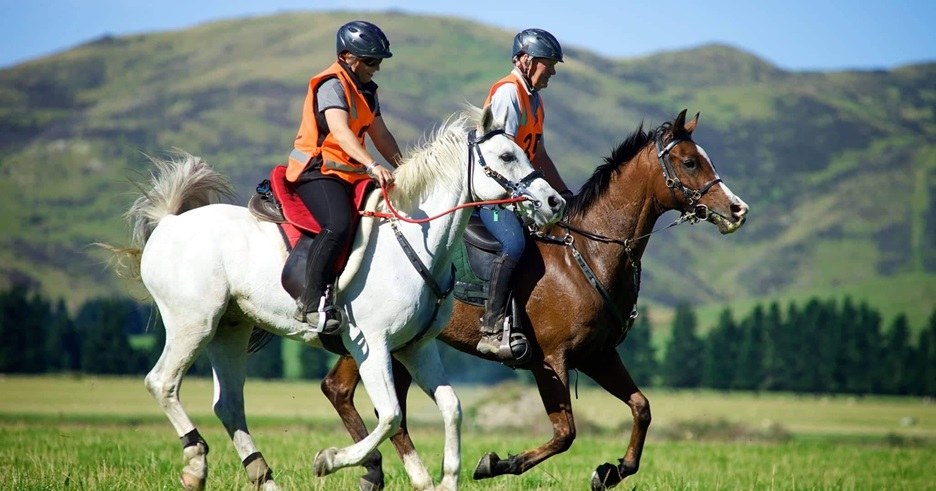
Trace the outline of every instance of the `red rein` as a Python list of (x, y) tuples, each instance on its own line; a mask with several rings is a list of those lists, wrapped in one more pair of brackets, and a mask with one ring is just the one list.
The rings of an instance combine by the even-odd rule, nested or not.
[(393, 206), (389, 198), (386, 187), (382, 187), (381, 190), (385, 201), (391, 213), (374, 212), (365, 210), (360, 212), (361, 216), (367, 217), (384, 218), (395, 218), (408, 223), (426, 223), (463, 208), (474, 206), (502, 204), (515, 203), (529, 199), (523, 196), (497, 200), (493, 200), (470, 202), (459, 205), (434, 216), (421, 219), (414, 219), (402, 216), (398, 212)]

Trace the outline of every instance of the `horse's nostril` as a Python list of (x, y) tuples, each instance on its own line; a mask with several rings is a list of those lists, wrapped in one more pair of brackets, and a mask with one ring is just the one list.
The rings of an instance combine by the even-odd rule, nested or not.
[(547, 201), (550, 208), (550, 209), (555, 210), (559, 209), (562, 205), (562, 203), (561, 199), (557, 196), (550, 196)]

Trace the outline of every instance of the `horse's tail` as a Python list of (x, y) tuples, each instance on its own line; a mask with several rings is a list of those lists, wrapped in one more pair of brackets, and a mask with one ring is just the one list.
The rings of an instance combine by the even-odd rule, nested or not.
[[(162, 160), (148, 156), (156, 168), (150, 175), (149, 189), (140, 183), (133, 183), (142, 192), (124, 215), (130, 227), (131, 233), (131, 247), (121, 248), (99, 244), (116, 254), (118, 274), (125, 276), (127, 268), (131, 271), (130, 276), (138, 277), (140, 258), (147, 241), (161, 220), (168, 215), (178, 215), (192, 209), (219, 202), (225, 197), (233, 196), (234, 188), (226, 177), (210, 168), (201, 158), (177, 149), (172, 160)], [(126, 259), (130, 259), (130, 265), (126, 264)]]

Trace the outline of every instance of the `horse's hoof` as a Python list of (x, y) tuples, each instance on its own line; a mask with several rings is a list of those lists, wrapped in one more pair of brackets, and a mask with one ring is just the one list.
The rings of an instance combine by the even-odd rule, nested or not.
[(496, 453), (492, 452), (483, 455), (479, 461), (473, 474), (473, 479), (478, 480), (495, 477), (495, 466), (500, 460)]
[(621, 482), (622, 478), (617, 467), (609, 463), (604, 463), (596, 468), (591, 479), (591, 491), (603, 491), (612, 488)]
[(261, 491), (281, 491), (279, 486), (272, 480), (264, 481), (257, 489)]
[(360, 491), (382, 491), (384, 488), (384, 481), (382, 473), (379, 478), (372, 476), (368, 473), (360, 478), (359, 487)]
[(334, 463), (334, 459), (337, 452), (337, 448), (328, 448), (319, 451), (314, 458), (313, 467), (314, 475), (318, 477), (326, 476), (332, 472)]
[(185, 491), (203, 491), (205, 488), (205, 479), (191, 474), (183, 473), (180, 478), (180, 483), (182, 487)]

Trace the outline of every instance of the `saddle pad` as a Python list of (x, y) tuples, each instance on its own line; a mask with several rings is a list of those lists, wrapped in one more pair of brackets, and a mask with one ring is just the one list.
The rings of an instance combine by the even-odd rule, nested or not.
[[(286, 165), (274, 166), (270, 176), (271, 189), (274, 196), (280, 204), (284, 218), (295, 228), (283, 226), (283, 230), (287, 237), (290, 247), (294, 247), (302, 230), (317, 235), (321, 230), (321, 226), (295, 191), (295, 184), (287, 181), (285, 177)], [(368, 191), (372, 188), (374, 181), (368, 179), (359, 181), (354, 185), (354, 202), (356, 209), (360, 210)], [(360, 214), (353, 214), (352, 219), (355, 227), (360, 218)]]

